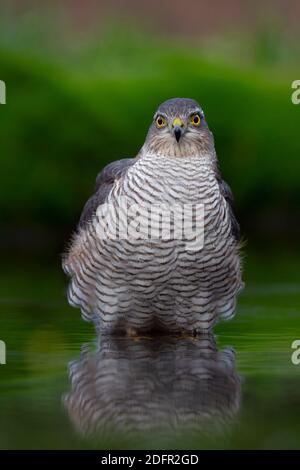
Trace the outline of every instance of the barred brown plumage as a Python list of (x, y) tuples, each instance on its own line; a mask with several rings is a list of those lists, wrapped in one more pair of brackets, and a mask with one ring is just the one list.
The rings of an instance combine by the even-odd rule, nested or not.
[[(191, 334), (210, 330), (219, 318), (230, 318), (234, 313), (237, 292), (242, 288), (239, 248), (239, 227), (232, 210), (232, 194), (228, 185), (221, 178), (212, 136), (200, 107), (194, 100), (176, 99), (162, 104), (155, 116), (144, 145), (136, 158), (122, 160), (108, 165), (98, 177), (96, 191), (86, 205), (69, 251), (64, 258), (64, 269), (71, 277), (68, 295), (70, 304), (80, 307), (84, 318), (95, 321), (100, 331), (111, 332), (130, 330), (145, 331), (156, 329), (168, 331), (188, 330)], [(175, 236), (176, 222), (170, 220), (171, 229), (169, 238), (159, 237), (149, 238), (142, 228), (149, 226), (149, 207), (151, 211), (151, 229), (159, 229), (161, 225), (161, 212), (154, 209), (158, 207), (174, 207), (175, 203), (181, 218), (181, 209), (203, 204), (204, 210), (204, 247), (191, 250), (185, 237)], [(128, 220), (128, 216), (121, 202), (125, 196), (128, 208), (139, 207), (138, 227), (140, 232), (137, 237), (103, 237), (102, 212), (104, 207), (108, 216), (106, 220), (109, 231), (118, 217), (119, 231)], [(190, 228), (201, 225), (201, 216), (194, 213), (190, 221)], [(189, 116), (198, 114), (202, 124), (193, 129)], [(158, 129), (155, 119), (162, 114), (166, 126)]]

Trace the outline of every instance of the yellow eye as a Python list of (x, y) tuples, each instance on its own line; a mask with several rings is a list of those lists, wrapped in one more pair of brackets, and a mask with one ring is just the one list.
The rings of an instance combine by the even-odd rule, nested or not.
[(201, 122), (201, 119), (199, 114), (196, 114), (191, 117), (191, 121), (190, 121), (192, 125), (197, 126), (199, 126)]
[(166, 124), (166, 120), (163, 116), (159, 115), (160, 116), (157, 116), (156, 120), (156, 124), (158, 128), (161, 128), (165, 126)]

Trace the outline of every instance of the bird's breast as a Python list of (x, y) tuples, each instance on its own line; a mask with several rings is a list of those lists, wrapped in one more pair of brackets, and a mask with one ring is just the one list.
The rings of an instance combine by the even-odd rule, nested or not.
[(181, 263), (185, 266), (198, 260), (204, 242), (205, 232), (209, 236), (217, 231), (220, 221), (224, 216), (224, 201), (219, 190), (212, 163), (209, 158), (198, 158), (176, 159), (156, 157), (143, 157), (128, 171), (124, 179), (119, 181), (111, 195), (114, 206), (118, 208), (122, 239), (121, 246), (124, 253), (121, 257), (127, 268), (134, 266), (135, 272), (142, 268), (144, 272), (147, 266), (152, 269), (157, 269), (157, 259), (164, 260), (160, 265), (160, 271), (169, 270)]
[(212, 163), (209, 157), (178, 158), (174, 158), (146, 156), (140, 159), (128, 172), (122, 184), (122, 194), (131, 198), (134, 202), (143, 204), (147, 203), (150, 204), (161, 203), (172, 204), (176, 203), (183, 204), (202, 202), (209, 202), (215, 197), (219, 196), (219, 188), (216, 180)]

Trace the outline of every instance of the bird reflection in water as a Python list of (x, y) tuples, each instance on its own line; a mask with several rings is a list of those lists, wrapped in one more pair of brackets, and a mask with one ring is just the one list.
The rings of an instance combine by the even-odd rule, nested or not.
[(123, 338), (104, 336), (98, 339), (98, 348), (96, 353), (85, 347), (80, 358), (70, 364), (69, 370), (71, 389), (64, 397), (64, 404), (75, 427), (84, 437), (100, 437), (115, 432), (130, 435), (144, 431), (158, 432), (163, 430), (168, 433), (187, 432), (209, 434), (213, 431), (222, 429), (232, 422), (239, 409), (241, 392), (240, 379), (235, 370), (235, 352), (230, 348), (218, 350), (213, 336), (197, 337)]

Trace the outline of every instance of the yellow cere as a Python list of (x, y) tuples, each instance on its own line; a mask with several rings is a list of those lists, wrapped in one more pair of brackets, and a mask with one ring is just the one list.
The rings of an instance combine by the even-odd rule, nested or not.
[(178, 117), (176, 117), (173, 121), (172, 126), (175, 127), (175, 126), (184, 127), (184, 123), (182, 119)]

